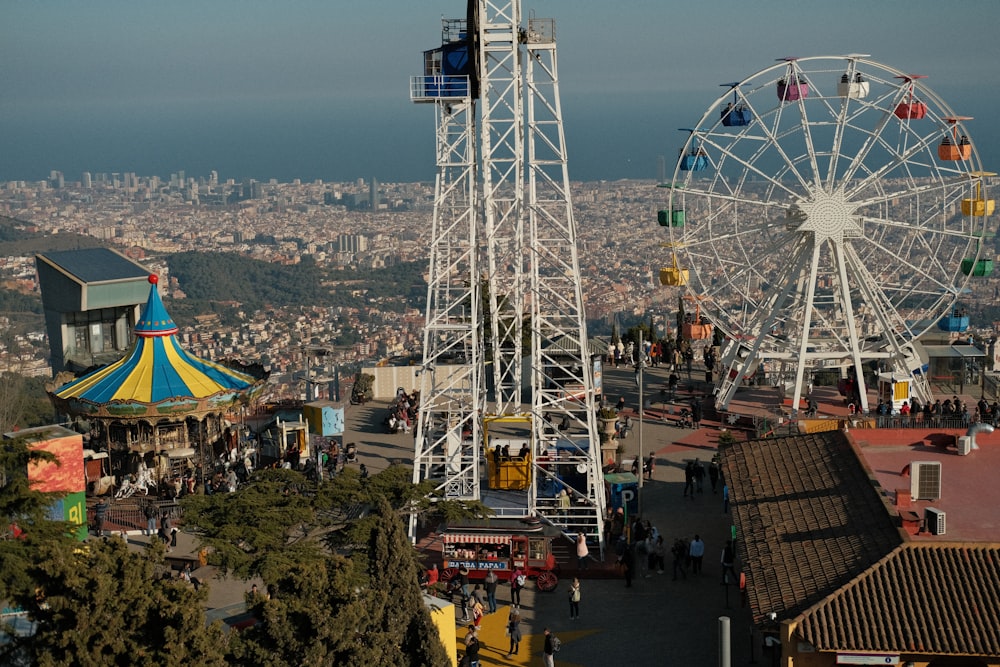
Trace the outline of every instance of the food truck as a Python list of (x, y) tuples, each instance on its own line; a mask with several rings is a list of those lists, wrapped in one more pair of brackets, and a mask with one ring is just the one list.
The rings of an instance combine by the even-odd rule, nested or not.
[(470, 580), (483, 580), (489, 571), (494, 571), (501, 580), (508, 581), (515, 569), (520, 569), (527, 577), (535, 579), (537, 588), (542, 591), (550, 591), (556, 588), (558, 581), (557, 566), (552, 547), (553, 540), (563, 537), (561, 532), (556, 528), (531, 519), (493, 519), (487, 520), (452, 522), (439, 528), (443, 549), (443, 566), (440, 581), (447, 582), (458, 575), (461, 567), (468, 568)]

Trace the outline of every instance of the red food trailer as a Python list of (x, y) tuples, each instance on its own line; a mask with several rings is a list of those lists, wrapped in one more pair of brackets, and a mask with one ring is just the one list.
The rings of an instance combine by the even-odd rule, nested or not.
[(439, 580), (447, 582), (458, 575), (460, 567), (468, 568), (470, 580), (480, 580), (485, 578), (488, 571), (495, 571), (501, 580), (507, 581), (518, 567), (529, 578), (535, 579), (537, 588), (542, 591), (552, 591), (558, 584), (557, 565), (552, 548), (553, 541), (562, 537), (562, 533), (554, 527), (536, 521), (521, 519), (492, 519), (488, 520), (455, 522), (442, 526), (439, 530), (442, 542), (443, 569)]

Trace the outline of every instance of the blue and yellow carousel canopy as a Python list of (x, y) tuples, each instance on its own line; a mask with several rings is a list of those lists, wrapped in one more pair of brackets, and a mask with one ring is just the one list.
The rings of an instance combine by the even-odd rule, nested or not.
[(202, 399), (218, 395), (229, 398), (253, 388), (259, 381), (253, 377), (216, 363), (192, 356), (181, 347), (175, 336), (178, 328), (165, 309), (156, 288), (157, 276), (150, 275), (151, 288), (148, 300), (134, 329), (137, 337), (129, 351), (122, 359), (108, 366), (96, 370), (55, 390), (55, 396), (68, 401), (101, 404), (116, 402), (154, 404), (175, 399)]

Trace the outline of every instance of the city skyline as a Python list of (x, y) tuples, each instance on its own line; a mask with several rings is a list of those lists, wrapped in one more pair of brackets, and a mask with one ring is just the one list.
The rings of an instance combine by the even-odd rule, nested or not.
[[(208, 4), (137, 5), (122, 2), (74, 3), (5, 3), (0, 10), (0, 55), (7, 64), (0, 76), (5, 93), (0, 103), (0, 180), (43, 180), (54, 169), (77, 181), (83, 171), (167, 174), (183, 169), (196, 177), (217, 169), (221, 178), (349, 181), (361, 176), (387, 182), (429, 181), (434, 178), (433, 116), (408, 100), (408, 77), (420, 73), (421, 53), (440, 44), (440, 18), (464, 16), (465, 3), (455, 0), (416, 3), (399, 0), (347, 8), (312, 0), (283, 4), (225, 0)], [(992, 35), (1000, 5), (983, 0), (962, 3), (961, 10), (924, 0), (905, 4), (848, 2), (805, 6), (785, 0), (756, 3), (666, 4), (643, 0), (616, 7), (606, 3), (539, 0), (523, 3), (524, 14), (556, 19), (563, 104), (572, 179), (654, 178), (661, 154), (670, 163), (683, 138), (675, 128), (690, 126), (723, 91), (717, 84), (747, 77), (783, 56), (862, 53), (899, 70), (929, 75), (926, 83), (959, 113), (977, 118), (968, 124), (988, 169), (1000, 143), (1000, 133), (988, 123), (1000, 74), (1000, 48)]]

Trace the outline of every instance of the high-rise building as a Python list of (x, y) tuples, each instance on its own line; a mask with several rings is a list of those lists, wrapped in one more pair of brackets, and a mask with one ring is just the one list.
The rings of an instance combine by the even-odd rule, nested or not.
[(666, 183), (666, 157), (660, 154), (657, 158), (657, 183)]
[(352, 234), (342, 234), (338, 236), (338, 252), (347, 253), (356, 253), (368, 251), (368, 238), (362, 235)]
[(92, 188), (92, 176), (90, 172), (83, 172), (82, 177), (82, 187), (86, 189)]
[(369, 202), (371, 210), (377, 210), (380, 203), (378, 187), (378, 183), (377, 179), (373, 178), (369, 187)]

